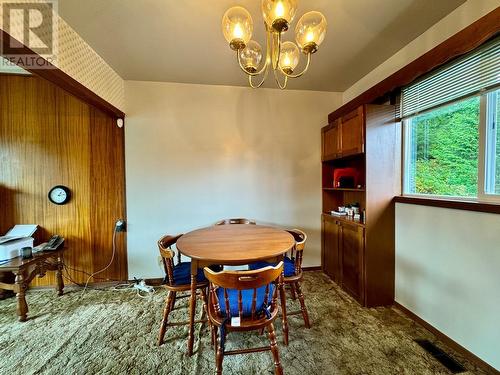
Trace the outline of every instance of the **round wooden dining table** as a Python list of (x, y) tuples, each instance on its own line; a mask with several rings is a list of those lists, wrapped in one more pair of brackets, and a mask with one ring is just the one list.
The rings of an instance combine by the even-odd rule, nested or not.
[[(212, 265), (243, 265), (264, 260), (277, 262), (283, 259), (285, 253), (291, 250), (295, 245), (295, 241), (292, 235), (284, 230), (267, 226), (246, 224), (231, 224), (229, 225), (217, 225), (192, 231), (181, 236), (177, 242), (177, 248), (180, 253), (191, 258), (191, 288), (189, 322), (188, 355), (193, 355), (194, 335), (194, 324), (196, 305), (196, 291), (197, 275), (200, 268)], [(288, 326), (286, 316), (286, 298), (283, 283), (279, 283), (279, 289), (281, 302), (284, 333), (288, 331)]]

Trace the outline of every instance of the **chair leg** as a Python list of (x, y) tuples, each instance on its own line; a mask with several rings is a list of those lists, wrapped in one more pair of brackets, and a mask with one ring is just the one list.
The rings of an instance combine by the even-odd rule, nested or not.
[[(201, 319), (203, 320), (208, 314), (208, 308), (207, 303), (208, 301), (206, 291), (203, 287), (201, 290), (201, 297), (203, 304), (203, 310)], [(210, 320), (209, 323), (210, 325)]]
[(172, 294), (171, 301), (170, 312), (174, 310), (174, 308), (176, 300), (176, 292), (171, 292)]
[(296, 287), (298, 294), (299, 302), (300, 300), (301, 310), (302, 314), (305, 325), (305, 327), (309, 329), (311, 327), (310, 324), (308, 313), (305, 303), (304, 296), (299, 282), (296, 282)]
[(215, 342), (213, 334), (213, 325), (208, 315), (208, 299), (207, 294), (205, 289), (201, 289), (201, 297), (203, 301), (203, 311), (201, 319), (203, 321), (206, 317), (207, 319), (208, 325), (211, 336), (211, 346), (215, 346)]
[(215, 353), (216, 351), (216, 374), (218, 375), (222, 375), (222, 366), (224, 354), (223, 349), (221, 344), (222, 342), (222, 338), (218, 335), (217, 331), (217, 327), (215, 327), (215, 334), (217, 343)]
[(215, 326), (211, 324), (210, 326), (211, 336), (211, 345), (213, 348), (216, 344), (216, 328)]
[(278, 375), (283, 375), (283, 368), (280, 361), (279, 353), (276, 338), (276, 336), (273, 323), (271, 323), (266, 327), (267, 329), (270, 343), (270, 347), (273, 357), (275, 369), (275, 374)]
[(290, 288), (292, 300), (296, 300), (297, 296), (296, 297), (296, 292), (294, 283), (292, 283), (291, 285), (290, 283)]
[(286, 305), (286, 295), (285, 291), (284, 284), (282, 281), (279, 285), (280, 300), (281, 304), (282, 320), (283, 340), (285, 346), (288, 346), (289, 340), (288, 327), (288, 323)]
[(214, 356), (215, 362), (217, 365), (217, 356), (218, 332), (218, 327), (214, 325), (212, 330), (213, 336), (214, 352)]
[(172, 293), (170, 290), (167, 295), (166, 301), (163, 314), (163, 318), (160, 326), (160, 330), (158, 338), (158, 344), (159, 346), (163, 344), (163, 341), (168, 322), (168, 316), (171, 310), (172, 304), (173, 306), (172, 299)]

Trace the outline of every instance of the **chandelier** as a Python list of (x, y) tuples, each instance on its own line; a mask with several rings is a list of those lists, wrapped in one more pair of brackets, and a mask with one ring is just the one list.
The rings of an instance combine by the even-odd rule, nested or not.
[[(299, 78), (308, 70), (311, 60), (311, 55), (315, 53), (325, 37), (327, 26), (326, 18), (320, 12), (312, 11), (304, 14), (299, 20), (295, 29), (295, 37), (297, 44), (291, 41), (282, 41), (282, 36), (288, 29), (294, 18), (297, 8), (297, 0), (262, 0), (261, 6), (266, 32), (266, 53), (265, 62), (261, 64), (263, 56), (261, 47), (259, 43), (251, 39), (253, 30), (253, 22), (250, 14), (244, 7), (236, 6), (227, 10), (222, 19), (222, 31), (231, 49), (235, 51), (238, 64), (244, 73), (248, 75), (249, 85), (253, 88), (258, 88), (265, 82), (270, 68), (272, 68), (275, 80), (280, 89), (285, 89), (289, 78)], [(300, 52), (306, 55), (307, 60), (305, 66), (300, 73), (294, 72), (300, 61)], [(253, 78), (259, 76), (260, 82), (254, 83)]]

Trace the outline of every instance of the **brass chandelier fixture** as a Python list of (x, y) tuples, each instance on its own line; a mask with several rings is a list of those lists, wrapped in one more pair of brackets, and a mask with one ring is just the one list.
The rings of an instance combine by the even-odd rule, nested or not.
[[(236, 52), (237, 61), (239, 66), (248, 77), (249, 83), (252, 88), (259, 88), (265, 81), (271, 67), (277, 84), (280, 89), (285, 89), (289, 78), (299, 78), (308, 70), (311, 60), (311, 55), (317, 52), (318, 48), (325, 38), (327, 26), (327, 21), (321, 12), (313, 11), (304, 14), (299, 20), (295, 29), (296, 44), (291, 41), (282, 41), (282, 36), (288, 29), (294, 18), (297, 8), (298, 0), (262, 0), (261, 5), (266, 32), (266, 56), (264, 64), (260, 67), (263, 56), (261, 47), (259, 43), (251, 39), (253, 30), (253, 22), (250, 14), (244, 7), (236, 6), (227, 10), (222, 19), (222, 30), (225, 38), (229, 44), (230, 48)], [(294, 73), (300, 59), (300, 51), (307, 56), (306, 65), (300, 73)], [(260, 80), (257, 84), (253, 82), (253, 77), (260, 76)]]

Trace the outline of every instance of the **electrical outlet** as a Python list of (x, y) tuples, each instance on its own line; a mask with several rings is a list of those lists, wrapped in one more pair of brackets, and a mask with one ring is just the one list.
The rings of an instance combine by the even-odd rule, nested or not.
[(116, 232), (125, 232), (126, 230), (126, 224), (125, 220), (121, 219), (118, 219), (115, 224), (115, 228)]

